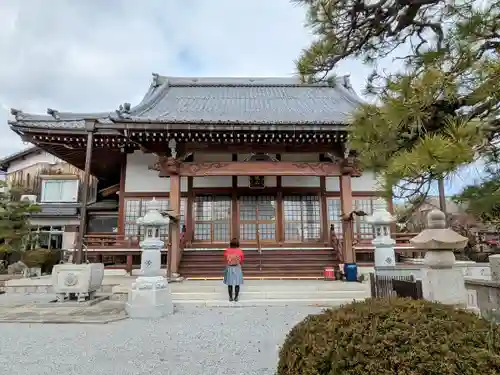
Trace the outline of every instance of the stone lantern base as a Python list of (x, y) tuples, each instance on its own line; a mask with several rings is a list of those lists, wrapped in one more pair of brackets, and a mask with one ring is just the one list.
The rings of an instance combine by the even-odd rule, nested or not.
[(174, 309), (172, 301), (172, 295), (167, 280), (162, 276), (154, 276), (152, 277), (138, 277), (132, 287), (128, 295), (128, 301), (126, 305), (126, 310), (130, 318), (135, 318), (152, 319), (159, 318), (173, 314)]
[(422, 291), (424, 299), (432, 301), (438, 301), (445, 304), (456, 305), (460, 307), (466, 307), (467, 297), (467, 293), (464, 282), (464, 277), (462, 271), (458, 268), (454, 267), (455, 261), (455, 257), (452, 251), (431, 251), (426, 252), (424, 260), (424, 267), (422, 270)]

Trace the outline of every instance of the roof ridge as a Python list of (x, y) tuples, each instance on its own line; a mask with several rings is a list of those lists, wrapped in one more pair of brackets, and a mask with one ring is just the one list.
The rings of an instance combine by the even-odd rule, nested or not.
[(173, 87), (215, 87), (219, 86), (230, 87), (313, 87), (335, 87), (337, 84), (344, 85), (348, 83), (348, 76), (342, 76), (335, 79), (334, 82), (328, 81), (323, 81), (312, 83), (303, 83), (298, 76), (266, 77), (254, 77), (250, 76), (230, 77), (191, 77), (161, 76), (159, 77), (163, 82), (168, 82), (168, 86)]

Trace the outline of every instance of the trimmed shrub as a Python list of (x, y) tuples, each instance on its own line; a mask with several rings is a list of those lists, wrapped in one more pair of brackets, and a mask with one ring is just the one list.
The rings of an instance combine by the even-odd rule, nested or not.
[(59, 250), (37, 249), (29, 250), (22, 253), (21, 260), (25, 263), (27, 267), (42, 267), (42, 273), (50, 273), (54, 265), (58, 263), (60, 259), (61, 255)]
[(277, 375), (407, 375), (487, 375), (500, 374), (500, 328), (474, 314), (442, 304), (419, 300), (393, 298), (391, 299), (371, 299), (361, 302), (357, 302), (335, 309), (327, 310), (318, 315), (311, 315), (294, 327), (288, 335), (280, 352)]

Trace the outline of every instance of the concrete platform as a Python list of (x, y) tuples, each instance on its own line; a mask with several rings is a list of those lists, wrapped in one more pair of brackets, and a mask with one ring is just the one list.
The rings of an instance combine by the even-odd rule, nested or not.
[[(228, 302), (227, 287), (220, 281), (185, 281), (181, 283), (170, 283), (174, 305), (188, 305), (202, 307), (222, 307), (281, 306), (292, 305), (315, 306), (337, 306), (357, 300), (363, 300), (370, 296), (369, 283), (354, 283), (335, 281), (328, 282), (324, 281), (274, 280), (259, 281), (247, 280), (241, 287), (239, 302)], [(133, 279), (129, 279), (112, 289), (112, 299), (126, 301), (128, 297), (128, 292)]]
[[(370, 296), (369, 283), (314, 280), (245, 280), (245, 284), (241, 288), (239, 306), (282, 306), (292, 304), (310, 306), (336, 306), (358, 300), (362, 300)], [(185, 305), (205, 307), (221, 307), (230, 306), (227, 294), (227, 287), (219, 280), (187, 280), (179, 283), (170, 283), (171, 292), (174, 305)], [(39, 278), (10, 280), (6, 283), (6, 295), (53, 294), (50, 276), (44, 276)], [(97, 293), (111, 295), (111, 300), (123, 302), (127, 300), (131, 284), (136, 280), (135, 276), (108, 276), (104, 276), (103, 285)]]
[(100, 295), (93, 299), (81, 302), (77, 302), (76, 300), (68, 300), (63, 302), (59, 302), (55, 299), (50, 300), (49, 303), (39, 302), (34, 305), (35, 308), (59, 308), (63, 307), (65, 308), (69, 307), (80, 308), (89, 307), (110, 299), (111, 295)]
[(74, 304), (51, 307), (50, 300), (54, 300), (56, 295), (44, 294), (42, 295), (29, 295), (22, 298), (10, 298), (6, 295), (0, 296), (0, 323), (48, 323), (61, 324), (65, 323), (84, 324), (104, 324), (121, 320), (126, 319), (125, 306), (124, 302), (118, 301), (102, 301), (93, 305), (81, 306), (75, 307)]
[[(34, 278), (21, 278), (11, 279), (4, 282), (4, 291), (9, 294), (13, 293), (20, 294), (24, 294), (53, 293), (51, 275)], [(102, 287), (96, 292), (101, 293), (111, 293), (113, 287), (120, 284), (130, 276), (116, 275), (104, 276)]]

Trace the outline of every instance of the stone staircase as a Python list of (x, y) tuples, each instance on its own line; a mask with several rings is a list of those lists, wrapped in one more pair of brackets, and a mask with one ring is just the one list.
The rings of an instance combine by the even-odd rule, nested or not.
[[(238, 307), (271, 306), (301, 305), (310, 306), (322, 306), (329, 307), (349, 303), (355, 300), (363, 300), (369, 297), (370, 293), (369, 283), (353, 283), (337, 281), (289, 280), (246, 280), (245, 284), (241, 287), (240, 300), (236, 303), (228, 301), (227, 288), (221, 281), (210, 280), (204, 281), (193, 280), (170, 284), (174, 305), (184, 305), (214, 307)], [(126, 283), (116, 286), (112, 289), (113, 299), (127, 300), (129, 286), (134, 281), (129, 279)]]

